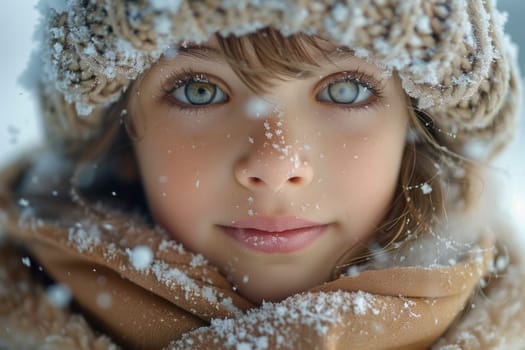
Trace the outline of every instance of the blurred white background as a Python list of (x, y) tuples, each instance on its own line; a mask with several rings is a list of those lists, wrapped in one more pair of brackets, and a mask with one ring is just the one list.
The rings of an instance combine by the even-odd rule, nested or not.
[[(26, 66), (34, 44), (32, 38), (37, 16), (35, 8), (36, 0), (12, 1), (0, 11), (0, 45), (3, 53), (0, 58), (0, 166), (4, 165), (19, 154), (39, 143), (42, 138), (39, 122), (35, 106), (33, 102), (35, 98), (18, 83), (18, 78)], [(520, 184), (518, 179), (525, 179), (525, 156), (520, 150), (525, 150), (525, 121), (522, 117), (520, 129), (512, 146), (499, 160), (496, 171), (508, 180), (506, 182), (510, 198), (505, 201), (511, 211), (519, 218), (525, 218), (525, 184)], [(525, 73), (525, 27), (522, 22), (525, 17), (525, 1), (517, 0), (500, 0), (497, 7), (509, 13), (509, 18), (506, 28), (516, 43), (522, 48), (523, 53), (520, 57), (521, 70)], [(520, 219), (525, 223), (525, 219)]]
[(9, 6), (5, 5), (0, 13), (0, 46), (3, 52), (0, 56), (0, 166), (4, 164), (25, 149), (39, 142), (41, 138), (40, 127), (33, 101), (35, 97), (18, 85), (18, 77), (25, 68), (34, 45), (32, 39), (37, 14), (34, 8), (37, 0), (26, 0), (22, 1), (9, 2)]

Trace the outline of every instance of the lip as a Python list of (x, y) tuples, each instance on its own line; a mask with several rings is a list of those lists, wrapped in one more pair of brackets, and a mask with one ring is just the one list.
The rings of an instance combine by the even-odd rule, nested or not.
[(230, 226), (241, 229), (253, 229), (270, 232), (281, 232), (299, 229), (316, 226), (320, 226), (323, 224), (292, 216), (279, 217), (259, 216), (254, 216), (253, 217), (245, 218), (236, 221)]
[(271, 253), (288, 253), (297, 251), (306, 247), (312, 243), (323, 234), (328, 226), (328, 224), (323, 224), (295, 217), (274, 217), (257, 216), (239, 220), (230, 226), (220, 226), (225, 233), (249, 249), (260, 252)]

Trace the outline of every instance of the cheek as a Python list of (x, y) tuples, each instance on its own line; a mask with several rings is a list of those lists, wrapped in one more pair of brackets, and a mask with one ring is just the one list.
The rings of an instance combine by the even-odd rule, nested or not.
[(157, 133), (154, 135), (146, 136), (136, 144), (136, 152), (141, 172), (143, 183), (151, 213), (156, 222), (175, 234), (179, 232), (187, 232), (190, 225), (197, 225), (204, 220), (197, 220), (204, 213), (210, 213), (213, 206), (213, 184), (217, 182), (222, 170), (217, 168), (216, 153), (210, 152), (210, 147), (185, 138), (181, 135), (172, 135), (165, 137)]
[[(350, 151), (345, 154), (341, 155), (340, 161), (341, 175), (340, 180), (345, 188), (351, 189), (357, 195), (361, 194), (367, 197), (367, 193), (378, 194), (385, 192), (395, 184), (398, 174), (403, 146), (379, 140), (370, 139), (353, 145)], [(364, 200), (365, 198), (359, 198)]]
[(354, 137), (341, 137), (328, 147), (333, 150), (328, 157), (335, 161), (325, 162), (330, 165), (325, 167), (326, 175), (329, 180), (330, 191), (334, 197), (338, 199), (341, 212), (347, 223), (349, 230), (354, 237), (363, 237), (370, 233), (373, 228), (378, 226), (390, 208), (398, 181), (399, 172), (404, 145), (404, 128), (397, 127), (398, 134), (387, 127), (388, 133), (381, 130)]

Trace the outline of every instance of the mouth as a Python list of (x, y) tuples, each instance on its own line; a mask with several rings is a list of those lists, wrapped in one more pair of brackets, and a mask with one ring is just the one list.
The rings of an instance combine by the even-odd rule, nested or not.
[(219, 226), (226, 234), (247, 248), (258, 252), (271, 253), (291, 253), (305, 248), (311, 244), (324, 233), (326, 229), (329, 225), (314, 222), (295, 217), (267, 217), (257, 216), (237, 221), (231, 226)]

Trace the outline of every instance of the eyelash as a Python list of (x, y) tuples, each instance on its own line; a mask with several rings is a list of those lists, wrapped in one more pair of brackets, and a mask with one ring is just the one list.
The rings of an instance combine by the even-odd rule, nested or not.
[(318, 101), (321, 103), (325, 103), (329, 105), (334, 105), (344, 110), (353, 110), (368, 109), (371, 107), (378, 107), (383, 100), (384, 94), (384, 80), (378, 80), (372, 76), (358, 69), (351, 71), (339, 72), (328, 76), (316, 89), (316, 96), (324, 89), (328, 88), (332, 84), (339, 81), (347, 81), (355, 83), (365, 88), (371, 92), (373, 97), (368, 99), (362, 103), (352, 104), (340, 104), (333, 102), (328, 102)]
[(196, 81), (214, 84), (224, 91), (227, 99), (224, 103), (229, 102), (229, 95), (228, 90), (223, 87), (223, 85), (215, 81), (219, 79), (209, 79), (206, 74), (196, 72), (190, 69), (183, 69), (183, 70), (170, 73), (162, 86), (161, 96), (161, 100), (169, 105), (169, 106), (189, 114), (205, 112), (212, 107), (223, 104), (223, 103), (218, 104), (198, 105), (184, 105), (176, 100), (172, 94), (177, 89), (192, 81)]
[[(186, 113), (205, 113), (209, 109), (228, 102), (230, 94), (215, 78), (209, 79), (206, 74), (197, 72), (190, 69), (184, 69), (180, 71), (175, 71), (166, 77), (161, 89), (161, 100), (170, 106)], [(316, 93), (315, 96), (319, 95), (320, 91), (327, 88), (332, 84), (339, 81), (349, 81), (360, 85), (370, 91), (373, 97), (368, 99), (363, 103), (348, 104), (320, 101), (317, 102), (329, 105), (333, 105), (344, 110), (353, 110), (366, 109), (379, 106), (383, 98), (384, 87), (383, 80), (379, 81), (370, 75), (358, 69), (351, 71), (340, 72), (330, 75), (324, 79), (322, 83), (315, 88)], [(224, 92), (227, 97), (226, 101), (222, 103), (218, 103), (202, 105), (185, 105), (177, 101), (173, 95), (173, 91), (192, 81), (197, 81), (204, 82), (216, 85)]]

